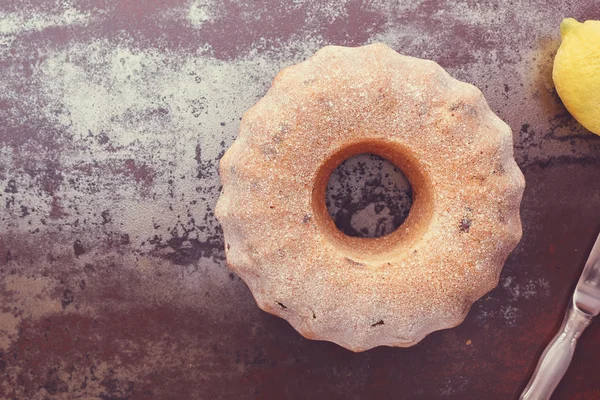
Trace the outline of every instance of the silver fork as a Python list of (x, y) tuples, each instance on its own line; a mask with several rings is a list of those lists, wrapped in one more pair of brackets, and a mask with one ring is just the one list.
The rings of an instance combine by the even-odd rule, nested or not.
[(520, 398), (522, 400), (545, 400), (549, 399), (568, 368), (572, 359), (578, 339), (582, 333), (600, 311), (600, 235), (599, 235), (587, 261), (567, 310), (561, 329), (545, 349), (541, 357), (534, 373)]

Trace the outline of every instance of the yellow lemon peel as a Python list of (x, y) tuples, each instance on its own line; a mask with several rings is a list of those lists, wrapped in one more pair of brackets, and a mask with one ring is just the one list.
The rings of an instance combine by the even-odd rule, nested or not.
[(581, 23), (572, 18), (567, 18), (562, 21), (560, 26), (562, 42), (555, 57), (552, 76), (558, 93), (566, 108), (580, 124), (595, 134), (600, 135), (600, 21), (589, 20)]

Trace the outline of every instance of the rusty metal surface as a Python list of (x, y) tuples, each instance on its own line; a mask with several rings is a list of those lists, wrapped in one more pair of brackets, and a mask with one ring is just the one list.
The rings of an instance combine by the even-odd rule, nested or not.
[[(584, 130), (566, 112), (555, 93), (550, 76), (553, 55), (559, 44), (558, 24), (562, 18), (600, 19), (596, 1), (474, 1), (318, 1), (116, 0), (14, 0), (0, 3), (0, 399), (372, 399), (513, 399), (524, 386), (542, 350), (561, 322), (563, 311), (600, 224), (600, 139)], [(382, 40), (401, 53), (436, 60), (455, 77), (481, 87), (493, 110), (513, 128), (516, 158), (528, 181), (522, 206), (524, 237), (505, 266), (498, 288), (475, 304), (464, 323), (455, 329), (434, 333), (412, 349), (379, 348), (357, 355), (330, 343), (305, 340), (282, 320), (259, 311), (244, 283), (225, 266), (221, 232), (212, 212), (220, 190), (217, 161), (235, 137), (241, 114), (265, 93), (278, 69), (301, 61), (326, 44), (357, 45)], [(600, 324), (593, 324), (585, 334), (555, 399), (600, 399), (600, 383), (596, 373), (600, 356)]]

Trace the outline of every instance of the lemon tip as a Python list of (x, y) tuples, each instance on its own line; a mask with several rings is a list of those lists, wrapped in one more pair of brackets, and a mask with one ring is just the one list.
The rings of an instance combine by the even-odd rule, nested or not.
[(564, 36), (568, 33), (575, 27), (581, 24), (580, 22), (573, 18), (566, 18), (564, 19), (563, 19), (560, 25), (560, 27), (561, 35)]

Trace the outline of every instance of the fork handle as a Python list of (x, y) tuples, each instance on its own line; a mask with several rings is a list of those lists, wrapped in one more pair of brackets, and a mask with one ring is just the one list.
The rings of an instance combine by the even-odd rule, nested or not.
[(567, 370), (572, 359), (573, 355), (578, 339), (581, 334), (590, 323), (593, 317), (584, 313), (576, 308), (571, 301), (560, 330), (543, 352), (536, 369), (532, 377), (519, 400), (548, 400)]

